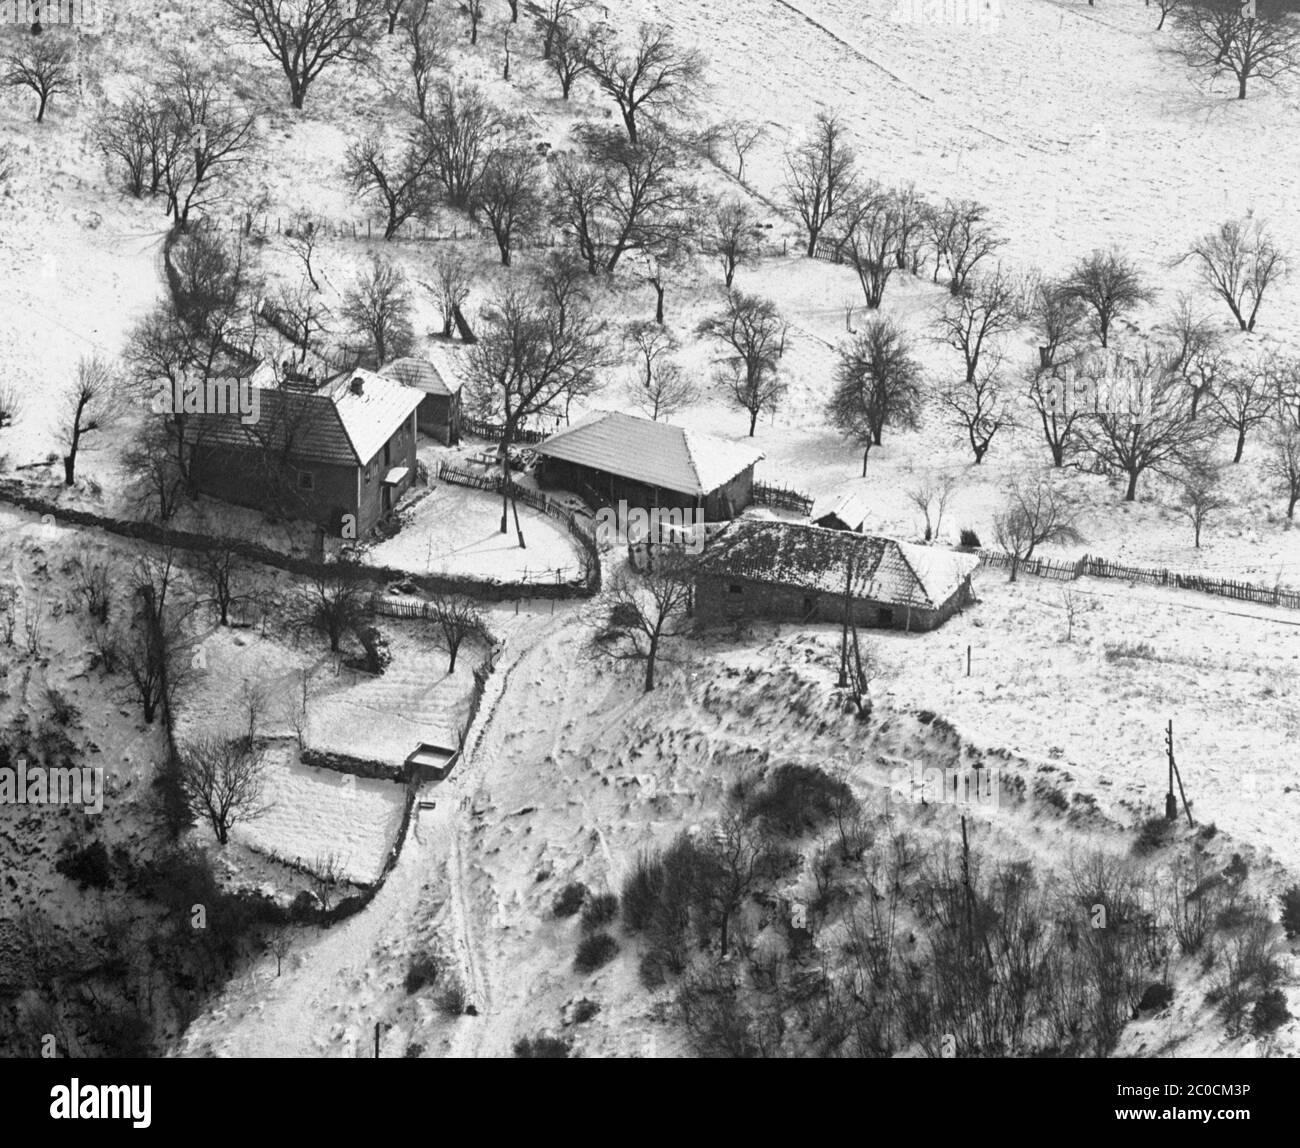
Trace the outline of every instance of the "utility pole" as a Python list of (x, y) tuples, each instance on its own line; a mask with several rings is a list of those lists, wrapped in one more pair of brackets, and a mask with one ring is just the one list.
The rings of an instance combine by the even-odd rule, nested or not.
[(1173, 746), (1173, 734), (1172, 719), (1167, 724), (1166, 741), (1169, 773), (1168, 788), (1166, 798), (1166, 820), (1172, 821), (1177, 819), (1177, 800), (1174, 794), (1174, 782), (1177, 780), (1179, 794), (1182, 800), (1184, 810), (1190, 827), (1195, 826), (1185, 794), (1180, 772), (1176, 764)]
[(846, 688), (848, 684), (848, 636), (851, 613), (851, 595), (853, 560), (851, 554), (847, 561), (846, 580), (843, 607), (844, 614), (841, 639), (840, 666), (838, 688)]

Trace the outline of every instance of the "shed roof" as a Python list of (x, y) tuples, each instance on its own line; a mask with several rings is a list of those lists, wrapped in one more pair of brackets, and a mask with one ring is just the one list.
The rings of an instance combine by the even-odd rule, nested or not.
[(765, 457), (754, 445), (739, 444), (687, 428), (617, 412), (591, 412), (533, 448), (540, 454), (671, 491), (702, 497), (713, 492)]
[(949, 599), (978, 564), (978, 558), (940, 548), (918, 546), (893, 539), (786, 522), (739, 519), (728, 524), (710, 542), (700, 562), (703, 572), (826, 593), (843, 594), (852, 564), (851, 592), (854, 598), (924, 609), (937, 608)]
[(447, 377), (429, 358), (408, 356), (392, 361), (379, 372), (386, 377), (418, 389), (427, 394), (448, 397), (460, 391), (462, 383), (458, 376)]

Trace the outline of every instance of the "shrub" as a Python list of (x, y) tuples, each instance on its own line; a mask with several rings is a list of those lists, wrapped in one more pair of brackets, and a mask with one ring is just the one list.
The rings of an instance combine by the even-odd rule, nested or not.
[(1036, 797), (1051, 808), (1063, 813), (1069, 811), (1069, 801), (1062, 789), (1052, 784), (1045, 779), (1041, 778), (1035, 782), (1033, 791)]
[(582, 939), (578, 946), (574, 964), (575, 969), (582, 973), (591, 973), (607, 964), (618, 953), (618, 944), (609, 933), (601, 931), (589, 934)]
[(1161, 816), (1147, 819), (1140, 826), (1132, 851), (1139, 856), (1146, 856), (1169, 845), (1173, 838), (1175, 823)]
[(468, 1003), (468, 992), (462, 980), (457, 976), (452, 976), (445, 981), (444, 986), (438, 995), (437, 1002), (439, 1009), (445, 1016), (452, 1017), (460, 1016), (466, 1014)]
[(48, 688), (46, 696), (51, 718), (56, 725), (65, 729), (75, 726), (79, 723), (81, 715), (79, 709), (61, 692), (53, 688)]
[(434, 955), (425, 953), (420, 953), (413, 956), (405, 978), (404, 984), (407, 994), (414, 994), (427, 985), (435, 983), (441, 970), (441, 963)]
[(1284, 992), (1277, 987), (1264, 992), (1256, 1001), (1252, 1013), (1252, 1029), (1255, 1035), (1259, 1036), (1273, 1031), (1291, 1018)]
[(572, 1015), (573, 1024), (584, 1023), (594, 1018), (601, 1010), (600, 1003), (584, 998), (574, 1003)]
[(663, 864), (659, 854), (641, 853), (637, 858), (632, 871), (624, 881), (621, 898), (623, 923), (629, 932), (639, 932), (650, 924), (664, 886), (665, 877)]
[(751, 798), (748, 811), (753, 816), (762, 818), (771, 826), (787, 836), (796, 837), (823, 824), (835, 814), (850, 814), (857, 811), (858, 803), (847, 783), (816, 768), (795, 764), (785, 764), (776, 768), (759, 791)]
[(1153, 983), (1148, 986), (1144, 992), (1138, 1006), (1139, 1010), (1157, 1010), (1162, 1009), (1172, 1002), (1174, 995), (1172, 988), (1168, 985), (1160, 983)]
[(557, 896), (553, 904), (553, 913), (556, 917), (565, 918), (573, 916), (581, 909), (587, 896), (588, 890), (587, 886), (579, 881), (565, 886)]
[(618, 914), (619, 904), (618, 895), (611, 893), (605, 893), (589, 897), (582, 909), (581, 923), (584, 930), (593, 931), (613, 921)]
[(562, 1038), (542, 1034), (531, 1038), (525, 1037), (518, 1039), (513, 1046), (514, 1055), (518, 1058), (568, 1058), (570, 1050), (569, 1042)]
[(421, 1058), (424, 1052), (424, 1045), (416, 1042), (409, 1043), (404, 1052), (404, 1058)]
[(1289, 939), (1300, 933), (1300, 883), (1279, 894), (1282, 907), (1281, 922)]
[(657, 951), (653, 950), (644, 954), (639, 961), (638, 970), (639, 978), (644, 988), (652, 991), (661, 988), (666, 983), (668, 971), (665, 966), (663, 956)]
[(56, 871), (77, 882), (80, 887), (102, 889), (109, 887), (112, 881), (108, 852), (102, 841), (96, 841), (82, 849), (76, 850), (56, 863)]
[(981, 543), (978, 535), (973, 529), (965, 528), (960, 529), (960, 546), (965, 548), (980, 549)]

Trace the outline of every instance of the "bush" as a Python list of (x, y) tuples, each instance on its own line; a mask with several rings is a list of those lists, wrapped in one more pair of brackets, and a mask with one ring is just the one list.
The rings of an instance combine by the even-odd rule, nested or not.
[(1144, 992), (1138, 1006), (1139, 1010), (1156, 1010), (1163, 1009), (1172, 1002), (1174, 995), (1172, 988), (1168, 985), (1160, 983), (1153, 983), (1148, 986)]
[(1277, 987), (1263, 993), (1256, 1001), (1252, 1013), (1252, 1029), (1255, 1035), (1260, 1036), (1273, 1031), (1291, 1018), (1284, 992)]
[(404, 984), (407, 994), (414, 994), (427, 985), (435, 983), (441, 970), (441, 962), (431, 954), (421, 953), (413, 956), (405, 978)]
[(973, 529), (965, 528), (960, 529), (960, 546), (965, 548), (980, 549), (981, 543), (978, 535)]
[(425, 1045), (414, 1042), (407, 1045), (404, 1054), (404, 1058), (419, 1058), (423, 1056)]
[(574, 1024), (584, 1023), (594, 1018), (601, 1010), (600, 1003), (584, 998), (574, 1003), (572, 1015), (572, 1020)]
[(641, 853), (637, 858), (632, 871), (624, 881), (621, 898), (623, 923), (629, 932), (636, 933), (647, 927), (651, 922), (664, 886), (664, 867), (659, 854)]
[(617, 942), (609, 933), (601, 931), (589, 934), (579, 943), (574, 964), (575, 969), (582, 973), (591, 973), (609, 963), (617, 953), (619, 948)]
[(847, 783), (816, 768), (795, 764), (785, 764), (776, 768), (759, 791), (750, 800), (748, 812), (753, 816), (762, 818), (770, 825), (787, 836), (796, 837), (823, 824), (835, 814), (851, 814), (857, 811), (858, 803)]
[(1068, 812), (1070, 804), (1069, 800), (1061, 788), (1052, 784), (1042, 777), (1035, 781), (1033, 792), (1035, 796), (1046, 805), (1062, 813)]
[(582, 909), (581, 923), (584, 930), (593, 931), (613, 921), (618, 914), (619, 904), (618, 895), (611, 893), (603, 893), (589, 898)]
[(466, 1014), (468, 1003), (468, 992), (462, 980), (457, 976), (451, 976), (445, 983), (437, 999), (438, 1008), (445, 1016), (452, 1017), (460, 1016)]
[(108, 852), (102, 841), (96, 841), (84, 848), (73, 852), (56, 863), (56, 871), (73, 880), (83, 889), (87, 887), (99, 889), (107, 888), (112, 884), (111, 870)]
[(518, 1039), (513, 1046), (514, 1055), (519, 1058), (569, 1058), (570, 1046), (567, 1040), (543, 1034), (531, 1038), (525, 1037)]
[(1133, 852), (1139, 856), (1146, 856), (1163, 848), (1170, 844), (1174, 835), (1174, 823), (1161, 816), (1147, 819), (1139, 827), (1138, 834), (1133, 846)]
[(588, 890), (587, 886), (579, 881), (565, 886), (558, 895), (553, 904), (553, 913), (556, 917), (565, 918), (573, 916), (581, 909), (587, 896)]
[(639, 978), (644, 988), (652, 991), (661, 988), (666, 983), (668, 972), (662, 955), (657, 950), (644, 953), (639, 962), (638, 971)]
[(1300, 933), (1300, 883), (1279, 894), (1282, 907), (1281, 922), (1289, 939)]

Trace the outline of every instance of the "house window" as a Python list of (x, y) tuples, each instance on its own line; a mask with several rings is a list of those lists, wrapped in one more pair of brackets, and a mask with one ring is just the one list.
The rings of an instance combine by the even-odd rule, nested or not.
[(371, 482), (376, 471), (376, 461), (372, 460), (364, 469), (364, 476), (367, 483)]
[(314, 490), (314, 473), (307, 471), (298, 471), (298, 487), (302, 490)]
[(878, 611), (878, 624), (882, 627), (892, 627), (894, 623), (894, 613), (892, 609), (885, 609), (883, 608)]

